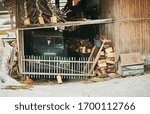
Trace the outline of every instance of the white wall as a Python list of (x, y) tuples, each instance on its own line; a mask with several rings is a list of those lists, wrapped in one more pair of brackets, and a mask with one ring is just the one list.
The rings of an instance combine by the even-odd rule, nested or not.
[(6, 23), (11, 21), (10, 18), (10, 16), (8, 15), (0, 15), (0, 30), (4, 30), (11, 29), (11, 25), (10, 24), (8, 25), (3, 25)]

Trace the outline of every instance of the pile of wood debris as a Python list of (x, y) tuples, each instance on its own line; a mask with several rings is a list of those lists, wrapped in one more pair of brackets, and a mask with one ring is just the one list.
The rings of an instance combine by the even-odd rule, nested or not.
[(99, 46), (94, 46), (94, 47), (89, 58), (90, 61), (91, 58), (95, 58), (94, 62), (96, 63), (92, 66), (95, 68), (93, 72), (94, 76), (94, 77), (103, 78), (111, 77), (113, 74), (113, 78), (116, 72), (115, 54), (113, 47), (111, 46), (112, 44), (111, 45), (111, 40), (109, 40), (105, 37), (104, 36), (100, 36), (99, 39), (100, 42), (102, 42), (101, 44), (103, 45)]
[(115, 54), (115, 53), (111, 43), (111, 40), (109, 40), (104, 36), (100, 36), (99, 39), (99, 41), (103, 42), (101, 46), (100, 47), (96, 46), (95, 45), (91, 53), (90, 57), (94, 57), (96, 58), (95, 60), (96, 64), (95, 65), (94, 64), (95, 68), (93, 72), (94, 77), (93, 75), (93, 77), (87, 80), (83, 81), (82, 82), (86, 84), (92, 83), (95, 82), (101, 82), (110, 80), (116, 78), (120, 78), (120, 74), (119, 76), (116, 72)]
[[(109, 40), (107, 40), (105, 44), (102, 48), (102, 50), (100, 54), (100, 57), (97, 63), (94, 73), (95, 76), (103, 77), (107, 77), (109, 73), (114, 73), (116, 72), (115, 67), (115, 54), (112, 46), (111, 45), (111, 41)], [(101, 40), (105, 38), (106, 39), (104, 36), (101, 36), (100, 39)]]

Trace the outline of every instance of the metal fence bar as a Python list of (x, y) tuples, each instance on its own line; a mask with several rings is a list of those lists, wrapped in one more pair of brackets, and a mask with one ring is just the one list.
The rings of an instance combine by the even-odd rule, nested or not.
[(93, 63), (93, 61), (90, 61), (86, 69), (86, 71), (84, 71), (84, 68), (86, 64), (88, 59), (86, 58), (78, 58), (78, 59), (73, 57), (69, 58), (63, 57), (50, 57), (46, 58), (45, 56), (39, 57), (41, 56), (26, 56), (21, 59), (22, 61), (22, 74), (25, 74), (31, 76), (31, 75), (35, 78), (37, 78), (37, 74), (40, 78), (40, 76), (44, 77), (44, 78), (48, 76), (51, 77), (51, 75), (55, 76), (59, 74), (60, 75), (65, 77), (70, 76), (72, 76), (72, 78), (75, 78), (75, 76), (89, 76), (92, 74), (88, 74), (90, 67)]
[[(59, 74), (56, 73), (57, 74), (52, 73), (48, 74), (50, 73), (46, 73), (42, 74), (44, 73), (40, 73), (26, 72), (21, 73), (23, 74), (26, 75), (24, 74), (29, 75), (37, 75), (35, 76), (39, 75), (43, 76), (44, 75), (48, 75), (46, 76), (50, 75), (54, 75), (56, 76)], [(91, 76), (91, 74), (85, 74), (87, 75), (83, 74), (70, 74), (58, 73), (60, 74), (58, 75), (65, 76)]]

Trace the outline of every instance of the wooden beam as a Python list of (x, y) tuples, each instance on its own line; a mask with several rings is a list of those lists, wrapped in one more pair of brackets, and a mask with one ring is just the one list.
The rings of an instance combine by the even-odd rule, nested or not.
[[(94, 70), (94, 68), (98, 61), (100, 57), (101, 52), (105, 43), (105, 40), (104, 40), (101, 46), (98, 50), (98, 52), (96, 47), (95, 45), (90, 56), (84, 68), (84, 73), (87, 73), (87, 68), (88, 70), (89, 63), (91, 60), (92, 58), (93, 60), (93, 54), (95, 56), (94, 59), (93, 63), (90, 67), (88, 73), (88, 74), (92, 74)], [(95, 54), (95, 50), (96, 52), (96, 57)]]
[(92, 65), (90, 71), (89, 69), (89, 74), (92, 74), (93, 71), (95, 66), (97, 63), (100, 57), (100, 54), (102, 50), (105, 43), (105, 41), (104, 41), (101, 46), (101, 47), (98, 52), (93, 64)]
[(103, 19), (91, 20), (77, 21), (70, 21), (62, 23), (49, 24), (45, 24), (41, 25), (37, 24), (24, 26), (21, 28), (17, 28), (20, 30), (28, 30), (37, 29), (48, 28), (52, 28), (59, 27), (57, 28), (62, 27), (76, 26), (85, 25), (89, 25), (98, 24), (102, 24), (111, 23), (115, 21), (111, 18), (112, 19)]

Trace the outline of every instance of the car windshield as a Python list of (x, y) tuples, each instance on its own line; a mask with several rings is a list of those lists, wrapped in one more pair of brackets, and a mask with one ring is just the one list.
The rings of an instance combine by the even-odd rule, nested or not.
[(49, 37), (51, 38), (47, 38), (47, 44), (50, 45), (56, 45), (64, 43), (63, 42), (63, 41), (62, 37)]
[(57, 47), (58, 48), (63, 45), (63, 37), (59, 36), (53, 36), (49, 37), (45, 36), (47, 37), (36, 37), (36, 38), (35, 42), (37, 43), (35, 43), (37, 47), (42, 48), (47, 48), (51, 47), (52, 48), (56, 48)]

